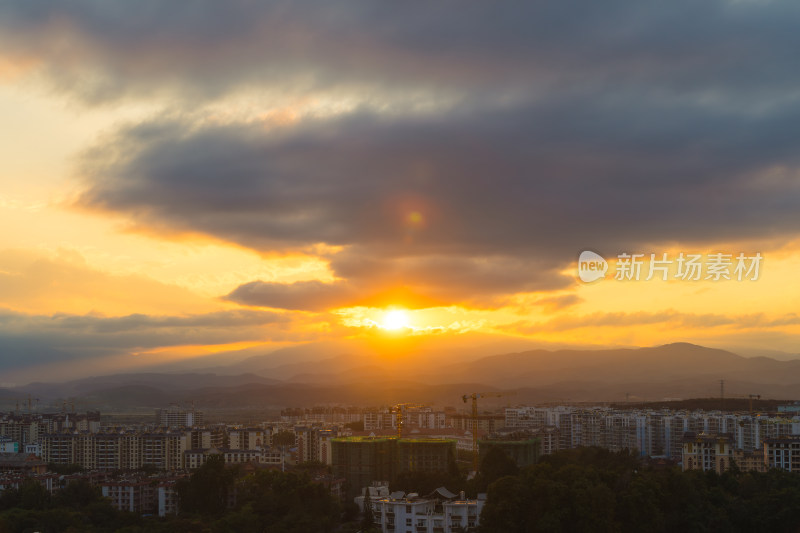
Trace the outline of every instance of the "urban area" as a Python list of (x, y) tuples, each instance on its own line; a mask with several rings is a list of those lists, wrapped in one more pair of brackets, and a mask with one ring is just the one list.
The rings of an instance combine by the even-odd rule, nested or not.
[[(190, 481), (202, 469), (231, 472), (221, 505), (225, 510), (235, 509), (247, 492), (242, 481), (264, 472), (299, 475), (326, 494), (354, 524), (352, 531), (448, 533), (479, 530), (487, 497), (491, 466), (509, 475), (565, 451), (582, 448), (621, 454), (644, 469), (712, 472), (718, 476), (734, 470), (740, 472), (800, 471), (800, 404), (786, 403), (767, 411), (750, 407), (745, 410), (673, 409), (615, 405), (562, 405), (510, 406), (493, 410), (480, 408), (481, 399), (501, 393), (464, 394), (462, 406), (441, 408), (410, 403), (375, 408), (331, 406), (283, 409), (279, 417), (256, 424), (206, 423), (204, 412), (191, 406), (171, 405), (157, 410), (148, 422), (123, 424), (98, 412), (38, 412), (31, 404), (0, 415), (0, 489), (4, 494), (35, 485), (51, 496), (76, 484), (94, 486), (116, 510), (155, 520), (177, 516), (193, 504)], [(319, 525), (319, 530), (336, 530), (333, 525)], [(503, 506), (496, 493), (492, 505)]]

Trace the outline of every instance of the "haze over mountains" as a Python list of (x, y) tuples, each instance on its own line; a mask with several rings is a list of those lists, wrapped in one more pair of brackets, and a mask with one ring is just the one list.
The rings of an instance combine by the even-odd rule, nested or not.
[(425, 352), (416, 355), (400, 354), (380, 358), (362, 351), (313, 360), (314, 350), (292, 351), (255, 357), (202, 372), (150, 372), (93, 377), (59, 383), (35, 383), (0, 391), (0, 400), (7, 405), (28, 396), (39, 398), (42, 405), (56, 405), (61, 399), (70, 398), (83, 408), (124, 409), (157, 407), (172, 402), (195, 401), (199, 408), (274, 408), (323, 404), (378, 405), (403, 401), (428, 402), (440, 405), (456, 405), (464, 393), (486, 390), (505, 390), (514, 394), (503, 398), (487, 399), (483, 405), (552, 401), (597, 401), (658, 400), (669, 398), (711, 397), (719, 395), (719, 379), (725, 379), (726, 396), (731, 397), (759, 394), (766, 398), (791, 399), (800, 397), (800, 360), (783, 361), (765, 357), (743, 357), (732, 352), (683, 343), (677, 343), (651, 348), (625, 348), (598, 350), (532, 350), (479, 357), (466, 355), (461, 362), (452, 356), (436, 358)]

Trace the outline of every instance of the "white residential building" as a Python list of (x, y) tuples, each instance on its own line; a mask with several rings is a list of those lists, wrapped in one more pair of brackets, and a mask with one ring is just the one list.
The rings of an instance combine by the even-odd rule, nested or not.
[(479, 524), (479, 517), (485, 503), (485, 495), (481, 495), (477, 500), (465, 499), (463, 492), (458, 496), (441, 488), (428, 497), (422, 498), (413, 493), (406, 496), (401, 493), (396, 493), (372, 502), (372, 509), (375, 522), (380, 525), (383, 533), (452, 533), (475, 527)]

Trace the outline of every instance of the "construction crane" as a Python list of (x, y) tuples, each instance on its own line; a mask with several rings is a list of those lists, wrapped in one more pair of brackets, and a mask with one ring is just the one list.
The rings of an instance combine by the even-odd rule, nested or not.
[(405, 411), (410, 407), (415, 408), (422, 407), (422, 404), (412, 403), (399, 403), (391, 407), (390, 412), (395, 413), (396, 415), (397, 437), (398, 439), (402, 438), (402, 433), (404, 422), (405, 415)]
[(506, 393), (494, 392), (481, 392), (461, 396), (464, 403), (466, 403), (470, 398), (472, 401), (471, 415), (472, 421), (473, 459), (473, 471), (477, 473), (479, 464), (478, 449), (478, 405), (477, 401), (479, 398), (494, 397), (499, 397), (507, 395)]
[(29, 394), (27, 401), (27, 409), (29, 413), (33, 413), (33, 403), (35, 400), (37, 410), (38, 410), (38, 406), (40, 399), (38, 398), (32, 398)]

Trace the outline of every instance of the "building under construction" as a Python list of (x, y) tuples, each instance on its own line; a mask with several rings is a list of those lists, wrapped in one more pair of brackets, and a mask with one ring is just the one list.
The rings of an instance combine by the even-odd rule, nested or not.
[(397, 473), (405, 471), (447, 471), (453, 467), (456, 459), (455, 440), (449, 440), (429, 438), (404, 438), (396, 441), (397, 451)]
[(478, 440), (479, 455), (481, 462), (491, 448), (498, 448), (504, 452), (510, 459), (514, 460), (518, 467), (522, 468), (536, 463), (541, 455), (541, 440), (520, 434), (516, 436), (492, 437)]
[(335, 476), (345, 478), (348, 483), (348, 495), (352, 497), (361, 493), (361, 489), (368, 486), (374, 481), (389, 481), (395, 478), (399, 473), (407, 471), (448, 471), (455, 462), (455, 440), (424, 438), (362, 437), (345, 437), (331, 439), (332, 453), (332, 467)]

